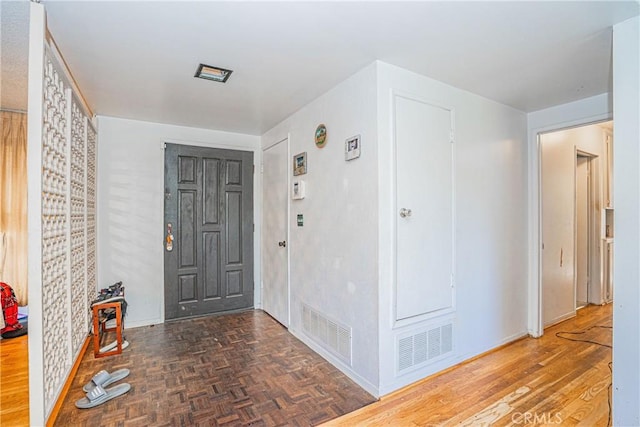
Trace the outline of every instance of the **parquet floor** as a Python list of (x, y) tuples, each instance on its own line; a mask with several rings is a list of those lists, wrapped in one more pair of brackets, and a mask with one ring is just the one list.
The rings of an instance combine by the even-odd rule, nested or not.
[[(126, 330), (126, 338), (132, 344), (119, 355), (95, 360), (91, 347), (86, 353), (56, 421), (57, 426), (273, 426), (282, 425), (305, 426), (316, 425), (372, 403), (375, 399), (294, 337), (283, 327), (262, 311), (249, 311), (237, 314), (206, 317)], [(84, 396), (81, 388), (100, 369), (111, 371), (127, 367), (132, 372), (126, 380), (132, 387), (127, 394), (92, 409), (78, 410), (73, 403)]]
[(611, 361), (612, 325), (612, 304), (604, 306), (589, 306), (579, 311), (577, 316), (545, 330), (545, 335), (538, 339), (526, 338), (456, 368), (426, 379), (382, 398), (378, 402), (324, 424), (324, 427), (339, 426), (446, 426), (565, 425), (610, 426)]

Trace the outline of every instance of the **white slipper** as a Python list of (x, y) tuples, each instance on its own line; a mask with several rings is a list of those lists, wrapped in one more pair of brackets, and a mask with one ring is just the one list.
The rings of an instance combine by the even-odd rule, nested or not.
[[(117, 346), (117, 340), (114, 340), (113, 342), (101, 348), (100, 347), (99, 353), (104, 353), (112, 350), (116, 348)], [(122, 350), (123, 350), (129, 346), (128, 340), (124, 340), (122, 344)]]
[(86, 397), (82, 398), (75, 402), (76, 407), (83, 409), (92, 408), (128, 392), (131, 387), (129, 383), (125, 383), (106, 389), (100, 386), (95, 386), (90, 392), (86, 393)]
[(83, 392), (89, 392), (98, 385), (104, 388), (117, 381), (121, 380), (129, 375), (130, 373), (129, 369), (123, 368), (110, 373), (106, 370), (102, 370), (95, 374), (90, 382), (83, 386)]

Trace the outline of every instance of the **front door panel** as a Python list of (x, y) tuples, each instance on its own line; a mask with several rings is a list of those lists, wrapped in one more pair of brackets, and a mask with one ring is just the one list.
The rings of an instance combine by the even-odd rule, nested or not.
[(170, 319), (194, 316), (253, 307), (253, 154), (249, 152), (165, 144), (165, 240), (165, 318)]

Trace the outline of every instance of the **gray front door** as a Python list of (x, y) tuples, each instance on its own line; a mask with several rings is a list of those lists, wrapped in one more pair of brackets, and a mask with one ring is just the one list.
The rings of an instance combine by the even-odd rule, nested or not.
[(253, 152), (165, 144), (165, 218), (164, 228), (165, 308), (165, 320), (253, 307)]

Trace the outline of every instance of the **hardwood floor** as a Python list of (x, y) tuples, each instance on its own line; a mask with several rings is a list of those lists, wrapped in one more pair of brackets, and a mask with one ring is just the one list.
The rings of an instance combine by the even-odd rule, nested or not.
[[(351, 410), (331, 403), (328, 395), (334, 392), (346, 401), (352, 399), (348, 383), (329, 366), (313, 362), (305, 355), (308, 350), (265, 314), (248, 312), (234, 322), (237, 328), (223, 328), (216, 317), (191, 320), (189, 328), (180, 326), (181, 322), (128, 330), (126, 334), (132, 344), (122, 355), (96, 360), (90, 350), (86, 354), (56, 423), (61, 426), (94, 425), (279, 425), (314, 425)], [(535, 425), (571, 425), (606, 426), (609, 422), (610, 383), (611, 330), (599, 326), (612, 326), (612, 305), (588, 307), (579, 311), (577, 317), (547, 329), (541, 339), (526, 338), (453, 369), (411, 385), (361, 409), (327, 422), (323, 426), (372, 426)], [(1, 396), (0, 425), (28, 426), (27, 336), (0, 342)], [(73, 404), (82, 395), (81, 386), (99, 369), (115, 370), (124, 367), (130, 368), (132, 389), (127, 395), (90, 410), (79, 411)], [(326, 390), (324, 376), (338, 375), (336, 387)], [(303, 390), (291, 393), (292, 383), (303, 382)], [(236, 346), (238, 358), (223, 350), (228, 346)], [(274, 333), (275, 341), (262, 343), (260, 338)], [(310, 416), (315, 398), (321, 410)], [(581, 341), (569, 341), (558, 336)]]
[(28, 349), (28, 336), (25, 335), (20, 337), (0, 340), (0, 426), (29, 426), (29, 421)]
[(610, 424), (611, 363), (612, 321), (612, 304), (605, 306), (589, 306), (579, 311), (577, 317), (566, 321), (545, 330), (545, 335), (539, 339), (525, 338), (494, 352), (439, 375), (433, 376), (382, 398), (378, 402), (324, 424), (324, 426), (413, 426), (532, 425), (567, 425), (606, 426)]

